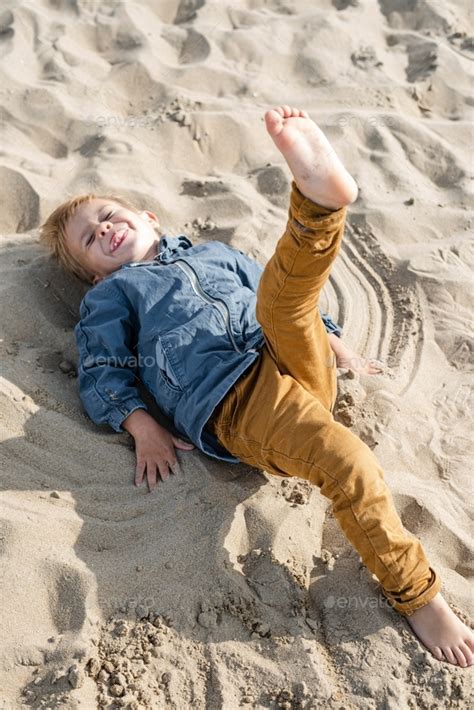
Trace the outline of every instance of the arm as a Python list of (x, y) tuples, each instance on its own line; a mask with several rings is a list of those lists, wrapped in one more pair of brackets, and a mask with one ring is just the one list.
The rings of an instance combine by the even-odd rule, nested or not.
[(135, 484), (140, 486), (146, 473), (150, 492), (155, 488), (158, 470), (163, 481), (169, 474), (168, 466), (176, 463), (175, 447), (189, 450), (195, 447), (173, 436), (146, 411), (146, 406), (140, 398), (136, 384), (136, 357), (132, 354), (133, 342), (133, 314), (131, 306), (116, 288), (102, 286), (87, 295), (81, 305), (81, 320), (75, 330), (80, 357), (78, 372), (81, 400), (91, 419), (98, 424), (107, 423), (116, 431), (127, 430), (135, 439), (136, 463)]
[(114, 286), (104, 284), (89, 292), (82, 301), (80, 310), (81, 318), (75, 329), (76, 340), (79, 352), (79, 363), (78, 372), (80, 395), (84, 408), (91, 419), (97, 424), (108, 424), (117, 432), (123, 431), (121, 424), (137, 408), (147, 409), (140, 397), (135, 383), (136, 377), (136, 357), (132, 354), (133, 340), (133, 315), (131, 306)]

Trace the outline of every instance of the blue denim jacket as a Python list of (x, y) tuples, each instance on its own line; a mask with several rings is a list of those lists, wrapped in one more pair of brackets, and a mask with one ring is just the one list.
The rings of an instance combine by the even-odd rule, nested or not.
[[(161, 410), (173, 421), (177, 430), (208, 455), (229, 462), (239, 462), (204, 427), (215, 408), (243, 372), (257, 359), (264, 340), (262, 329), (256, 319), (256, 291), (263, 268), (240, 251), (215, 240), (194, 247), (185, 235), (174, 237), (162, 236), (154, 261), (127, 263), (86, 292), (80, 307), (80, 320), (75, 329), (80, 359), (78, 373), (81, 400), (88, 415), (97, 424), (107, 423), (117, 432), (123, 431), (121, 424), (135, 409), (146, 407), (137, 390), (138, 377), (152, 394)], [(340, 336), (341, 331), (326, 314), (322, 314), (326, 329)]]

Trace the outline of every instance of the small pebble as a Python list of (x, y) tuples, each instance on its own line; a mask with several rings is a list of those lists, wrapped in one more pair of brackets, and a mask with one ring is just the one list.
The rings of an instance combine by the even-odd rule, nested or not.
[(148, 615), (148, 609), (143, 605), (141, 604), (137, 605), (137, 606), (135, 611), (136, 615), (139, 619), (143, 619), (147, 617)]
[(115, 684), (111, 686), (110, 685), (109, 692), (113, 697), (121, 697), (124, 693), (124, 689), (121, 685), (117, 684)]
[(64, 360), (59, 363), (59, 368), (63, 373), (67, 374), (73, 371), (75, 371), (75, 367), (74, 364), (67, 360)]
[(70, 667), (68, 674), (68, 681), (71, 687), (75, 689), (82, 687), (84, 683), (84, 674), (82, 670), (76, 664)]
[(97, 658), (91, 658), (88, 663), (87, 666), (87, 670), (89, 674), (90, 675), (94, 678), (95, 678), (99, 675), (100, 669), (100, 664)]
[(112, 684), (115, 685), (121, 685), (119, 686), (125, 687), (127, 680), (124, 674), (120, 672), (115, 674), (114, 675), (111, 680)]

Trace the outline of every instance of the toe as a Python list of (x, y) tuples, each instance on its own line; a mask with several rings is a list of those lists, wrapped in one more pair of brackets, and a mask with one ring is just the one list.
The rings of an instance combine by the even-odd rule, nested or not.
[(283, 110), (283, 114), (285, 118), (286, 118), (290, 117), (291, 113), (291, 109), (288, 105), (284, 105), (281, 107)]
[(283, 122), (282, 115), (275, 109), (271, 109), (265, 113), (265, 119), (266, 127), (271, 136), (275, 136), (279, 134), (283, 126)]
[(457, 665), (457, 660), (451, 648), (447, 647), (443, 647), (443, 652), (446, 659), (446, 660), (454, 665)]
[(432, 651), (432, 652), (434, 656), (437, 660), (442, 661), (443, 659), (443, 653), (440, 647), (436, 646), (435, 646)]
[(456, 646), (452, 648), (453, 653), (460, 667), (466, 667), (467, 665), (467, 661), (465, 657), (463, 652), (459, 646)]
[(473, 665), (474, 660), (474, 656), (473, 652), (469, 647), (468, 643), (460, 642), (459, 646), (463, 653), (469, 666)]
[(277, 111), (283, 118), (284, 116), (284, 111), (282, 106), (277, 106), (279, 107), (275, 107), (273, 110)]
[(377, 360), (370, 360), (369, 363), (369, 373), (372, 374), (378, 374), (383, 372), (383, 364), (381, 361)]
[(295, 117), (299, 117), (300, 113), (299, 109), (292, 107), (292, 116)]
[(453, 646), (453, 652), (456, 657), (459, 664), (461, 668), (465, 668), (470, 665), (469, 660), (469, 649), (461, 642), (457, 646)]
[(300, 116), (305, 118), (309, 118), (309, 117), (308, 113), (304, 110), (301, 110), (300, 112)]

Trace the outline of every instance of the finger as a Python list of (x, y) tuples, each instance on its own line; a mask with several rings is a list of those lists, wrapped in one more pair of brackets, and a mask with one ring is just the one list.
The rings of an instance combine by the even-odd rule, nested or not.
[(175, 462), (170, 463), (170, 466), (173, 474), (176, 475), (182, 474), (182, 470), (180, 461), (178, 460), (173, 461)]
[(156, 465), (154, 461), (150, 459), (147, 462), (147, 478), (149, 491), (151, 492), (155, 489), (156, 485), (157, 478)]
[(169, 467), (168, 463), (164, 461), (160, 461), (158, 464), (158, 468), (160, 475), (161, 478), (164, 482), (168, 478), (170, 474)]
[(135, 473), (135, 477), (134, 482), (136, 486), (140, 486), (143, 482), (145, 473), (146, 466), (146, 462), (141, 460), (137, 460), (136, 468)]
[(174, 444), (176, 448), (181, 449), (185, 449), (190, 450), (195, 448), (194, 444), (190, 442), (186, 442), (183, 440), (176, 437), (172, 437), (173, 444)]

